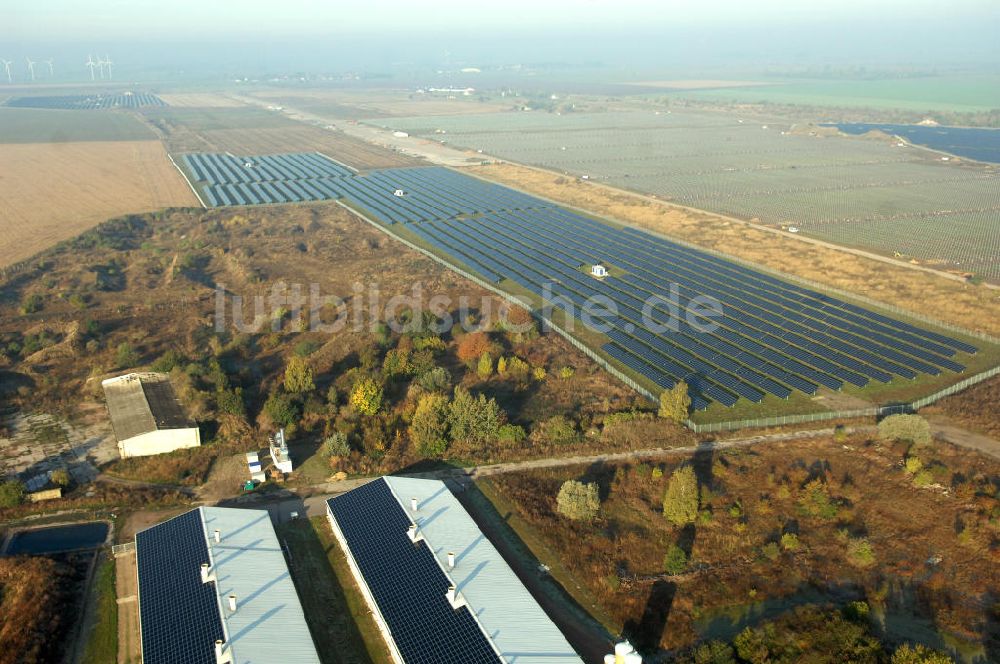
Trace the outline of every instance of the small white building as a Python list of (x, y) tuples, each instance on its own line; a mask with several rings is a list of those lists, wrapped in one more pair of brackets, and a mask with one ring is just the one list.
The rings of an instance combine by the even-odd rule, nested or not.
[(398, 197), (402, 197), (406, 196), (406, 194), (405, 190), (401, 189), (395, 189), (393, 193), (394, 196)]
[(162, 373), (132, 373), (101, 381), (118, 446), (121, 458), (155, 455), (179, 449), (200, 446), (200, 433), (196, 424), (187, 417), (174, 391), (167, 375)]
[(601, 264), (594, 264), (591, 269), (592, 276), (599, 278), (603, 278), (607, 276), (608, 272), (605, 266)]

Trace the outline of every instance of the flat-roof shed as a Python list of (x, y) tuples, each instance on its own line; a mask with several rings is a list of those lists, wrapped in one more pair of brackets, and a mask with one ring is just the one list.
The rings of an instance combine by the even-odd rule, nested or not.
[(144, 664), (319, 664), (319, 659), (268, 511), (213, 507), (200, 507), (137, 533), (135, 541), (142, 655)]
[(582, 660), (442, 481), (386, 476), (327, 501), (328, 518), (396, 662), (403, 664), (463, 663), (570, 664)]
[(200, 433), (198, 427), (185, 413), (166, 373), (131, 373), (102, 381), (108, 408), (121, 457), (147, 456), (200, 445)]

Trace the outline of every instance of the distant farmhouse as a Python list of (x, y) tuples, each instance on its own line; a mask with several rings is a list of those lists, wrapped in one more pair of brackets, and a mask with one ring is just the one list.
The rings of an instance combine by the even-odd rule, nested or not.
[(446, 661), (467, 664), (570, 664), (583, 662), (443, 481), (386, 476), (327, 501), (327, 514), (345, 556), (396, 664), (438, 664)]
[(133, 373), (122, 376), (104, 380), (102, 385), (121, 457), (149, 456), (184, 448), (196, 447), (201, 444), (199, 429), (186, 415), (165, 373)]
[(135, 543), (142, 655), (144, 664), (319, 664), (320, 660), (311, 637), (282, 549), (266, 510), (201, 507), (136, 533)]

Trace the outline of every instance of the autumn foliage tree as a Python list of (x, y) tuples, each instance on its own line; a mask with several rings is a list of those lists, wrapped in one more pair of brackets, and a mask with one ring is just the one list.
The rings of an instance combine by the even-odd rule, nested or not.
[(674, 387), (661, 393), (660, 400), (659, 416), (676, 423), (682, 423), (687, 419), (691, 403), (691, 399), (689, 395), (688, 385), (683, 381), (679, 381)]
[(357, 380), (350, 394), (350, 403), (354, 410), (363, 415), (375, 415), (380, 409), (382, 404), (383, 392), (382, 386), (375, 379), (368, 377)]
[(409, 431), (411, 439), (421, 456), (434, 457), (443, 455), (447, 448), (448, 442), (449, 399), (438, 393), (432, 393), (421, 396), (410, 424)]
[(315, 388), (313, 372), (304, 358), (296, 355), (290, 359), (285, 371), (284, 378), (284, 387), (289, 393), (296, 394), (300, 394), (313, 391)]
[(686, 525), (694, 522), (697, 516), (699, 505), (699, 492), (697, 480), (693, 466), (685, 465), (677, 469), (671, 476), (663, 502), (663, 514), (670, 521), (676, 525)]
[(458, 357), (462, 362), (469, 363), (478, 362), (482, 355), (490, 351), (491, 347), (491, 343), (488, 334), (480, 331), (470, 333), (463, 336), (458, 344), (456, 353)]

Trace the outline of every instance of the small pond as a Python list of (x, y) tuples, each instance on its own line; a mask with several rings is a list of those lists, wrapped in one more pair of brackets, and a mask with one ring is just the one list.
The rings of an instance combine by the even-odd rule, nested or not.
[(107, 539), (109, 524), (102, 522), (83, 523), (46, 527), (21, 531), (14, 534), (6, 550), (6, 555), (41, 555), (99, 548)]

